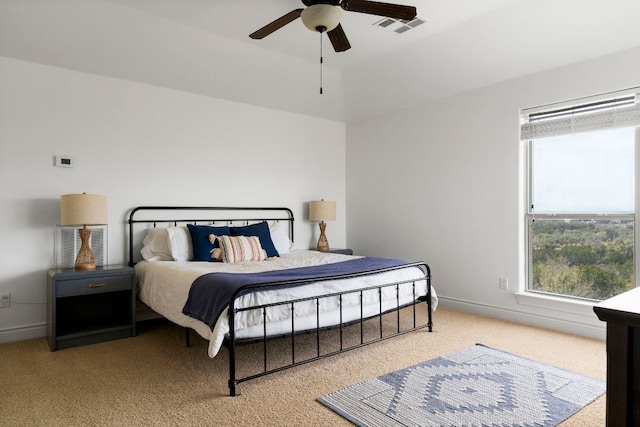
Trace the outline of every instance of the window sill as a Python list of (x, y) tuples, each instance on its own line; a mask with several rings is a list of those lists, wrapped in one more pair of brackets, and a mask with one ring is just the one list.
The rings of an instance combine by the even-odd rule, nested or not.
[(584, 301), (541, 294), (530, 292), (522, 291), (515, 293), (518, 303), (518, 304), (528, 306), (547, 309), (591, 317), (594, 316), (593, 306), (598, 303), (593, 301)]

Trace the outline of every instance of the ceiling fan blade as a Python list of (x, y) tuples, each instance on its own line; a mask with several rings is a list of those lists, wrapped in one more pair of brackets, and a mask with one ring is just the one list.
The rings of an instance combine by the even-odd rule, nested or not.
[(336, 52), (342, 52), (347, 50), (351, 48), (351, 46), (343, 29), (340, 23), (338, 26), (332, 30), (327, 33), (328, 37), (331, 42), (333, 47)]
[(253, 39), (261, 39), (281, 28), (298, 18), (299, 18), (303, 10), (302, 8), (296, 9), (288, 13), (268, 24), (248, 36)]
[(347, 11), (376, 15), (402, 20), (413, 20), (417, 15), (417, 11), (416, 7), (365, 0), (344, 0), (341, 4), (342, 8)]

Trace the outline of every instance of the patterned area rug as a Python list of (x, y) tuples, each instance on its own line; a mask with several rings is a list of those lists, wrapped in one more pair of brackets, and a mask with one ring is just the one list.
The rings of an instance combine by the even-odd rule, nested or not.
[(478, 344), (449, 355), (430, 360), (411, 367), (372, 379), (320, 397), (318, 401), (359, 426), (555, 426), (569, 417), (604, 393), (606, 388), (605, 381), (551, 366)]

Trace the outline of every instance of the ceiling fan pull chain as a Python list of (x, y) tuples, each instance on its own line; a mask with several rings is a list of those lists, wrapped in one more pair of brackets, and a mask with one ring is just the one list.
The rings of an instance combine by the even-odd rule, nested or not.
[(322, 40), (322, 34), (323, 34), (320, 30), (319, 35), (320, 33), (320, 93), (322, 96), (323, 92), (323, 86), (322, 88), (323, 82), (323, 73), (322, 75), (323, 67), (323, 59)]

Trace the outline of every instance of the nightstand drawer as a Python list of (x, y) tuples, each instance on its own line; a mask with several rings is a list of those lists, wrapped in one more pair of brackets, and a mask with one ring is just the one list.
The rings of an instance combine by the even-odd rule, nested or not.
[(130, 275), (125, 276), (117, 276), (107, 277), (103, 276), (99, 277), (76, 279), (63, 280), (56, 282), (56, 291), (58, 297), (64, 297), (88, 294), (132, 289), (132, 279)]

